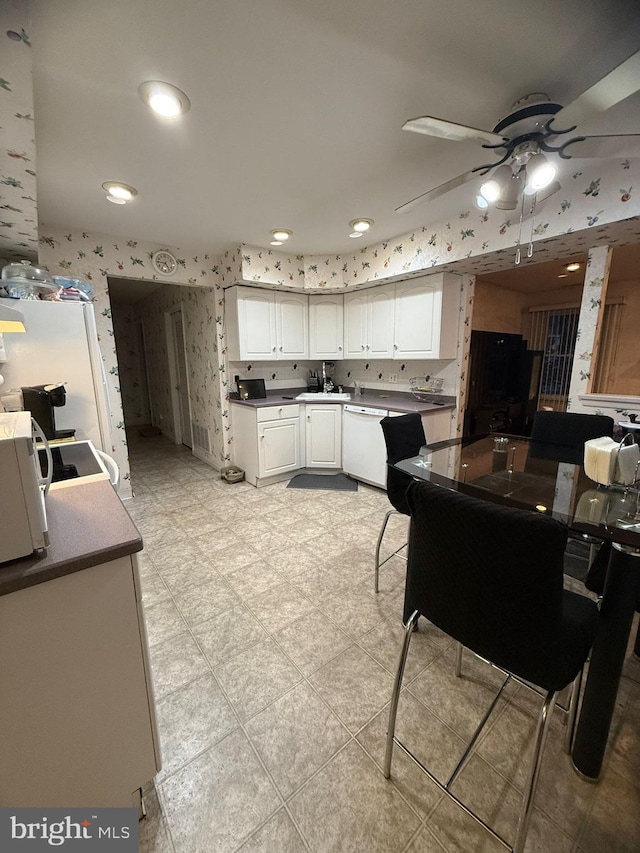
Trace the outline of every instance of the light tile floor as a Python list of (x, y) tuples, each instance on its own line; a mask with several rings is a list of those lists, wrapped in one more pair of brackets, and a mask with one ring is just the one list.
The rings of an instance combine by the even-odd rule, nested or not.
[[(397, 749), (390, 782), (381, 773), (389, 697), (400, 643), (404, 563), (396, 558), (382, 569), (380, 595), (373, 594), (372, 552), (388, 500), (382, 491), (360, 485), (357, 493), (293, 490), (285, 482), (258, 490), (244, 483), (226, 485), (213, 470), (164, 439), (130, 437), (134, 499), (127, 505), (146, 542), (140, 561), (164, 767), (146, 796), (149, 817), (141, 823), (141, 853), (212, 851), (291, 853), (306, 851), (444, 853), (490, 853), (504, 849), (432, 785)], [(640, 848), (640, 663), (628, 656), (603, 777), (595, 786), (578, 778), (562, 748), (562, 726), (556, 720), (548, 745), (527, 848), (528, 853), (636, 853)], [(446, 636), (422, 622), (411, 646), (397, 732), (440, 775), (452, 769), (458, 747), (475, 723), (494, 677), (480, 664), (465, 658), (463, 681), (453, 677), (453, 649)], [(525, 688), (513, 688), (461, 775), (456, 791), (504, 835), (513, 838), (524, 766), (532, 735), (532, 700)], [(406, 532), (406, 521), (397, 518), (388, 541), (400, 543)]]

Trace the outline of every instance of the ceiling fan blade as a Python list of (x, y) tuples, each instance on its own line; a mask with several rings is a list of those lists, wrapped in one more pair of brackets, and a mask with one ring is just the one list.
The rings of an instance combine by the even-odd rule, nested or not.
[(640, 134), (619, 134), (617, 135), (598, 135), (583, 137), (578, 137), (575, 141), (571, 140), (562, 148), (562, 153), (577, 158), (601, 158), (624, 157), (640, 157)]
[(556, 133), (566, 132), (593, 116), (608, 109), (633, 94), (640, 89), (640, 50), (626, 60), (595, 84), (558, 112), (549, 123), (550, 129)]
[(456, 141), (477, 141), (491, 145), (501, 145), (507, 138), (493, 132), (454, 123), (431, 116), (423, 116), (406, 121), (401, 129)]
[(479, 176), (479, 171), (468, 171), (432, 189), (397, 208), (395, 213), (408, 213), (427, 202), (433, 200)]

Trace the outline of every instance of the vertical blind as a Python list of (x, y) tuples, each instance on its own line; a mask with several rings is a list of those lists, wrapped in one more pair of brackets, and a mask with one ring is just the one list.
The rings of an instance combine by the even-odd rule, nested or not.
[[(529, 349), (544, 351), (538, 409), (548, 408), (558, 411), (567, 411), (569, 387), (577, 338), (579, 314), (579, 305), (530, 308), (530, 330), (528, 336)], [(611, 386), (622, 307), (622, 303), (619, 301), (605, 304), (597, 363), (592, 368), (593, 374), (591, 392), (604, 394)]]

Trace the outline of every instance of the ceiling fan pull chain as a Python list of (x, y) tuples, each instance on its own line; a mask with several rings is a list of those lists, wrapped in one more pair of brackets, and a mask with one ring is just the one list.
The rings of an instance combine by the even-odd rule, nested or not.
[(517, 249), (515, 259), (515, 265), (519, 265), (521, 261), (521, 249), (520, 249), (522, 233), (522, 229), (524, 212), (524, 193), (521, 200), (521, 207), (519, 225), (519, 229), (517, 245)]
[(531, 258), (533, 254), (533, 243), (535, 224), (535, 217), (536, 207), (537, 193), (534, 193), (532, 202), (531, 213), (532, 219), (531, 224), (531, 228), (530, 239), (528, 248), (527, 253), (527, 257)]

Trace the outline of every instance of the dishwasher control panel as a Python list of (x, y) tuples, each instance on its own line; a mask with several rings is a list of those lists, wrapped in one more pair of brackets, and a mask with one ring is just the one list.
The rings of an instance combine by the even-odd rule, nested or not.
[(345, 405), (344, 407), (344, 411), (374, 416), (381, 418), (387, 416), (388, 412), (386, 409), (381, 409), (363, 406)]

